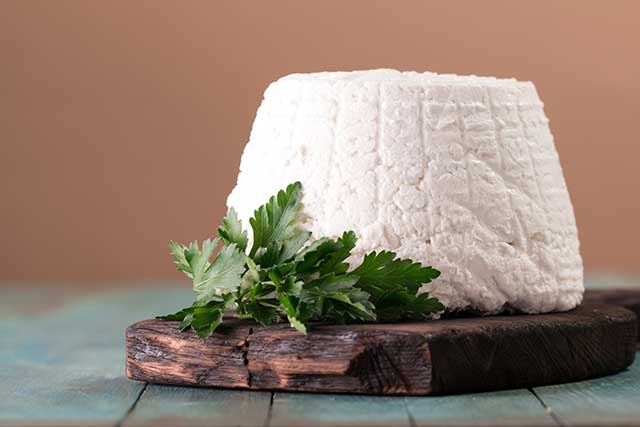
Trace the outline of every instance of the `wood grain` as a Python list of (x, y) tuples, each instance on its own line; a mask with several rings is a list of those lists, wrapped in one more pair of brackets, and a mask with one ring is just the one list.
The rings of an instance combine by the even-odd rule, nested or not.
[(556, 422), (547, 412), (536, 396), (526, 389), (506, 390), (489, 392), (460, 394), (448, 396), (410, 396), (404, 397), (408, 412), (413, 420), (412, 427), (420, 427), (469, 426), (480, 427), (505, 427), (524, 426), (528, 427), (547, 426), (557, 426)]
[(637, 361), (627, 369), (617, 375), (593, 379), (580, 382), (540, 387), (536, 387), (534, 391), (563, 426), (610, 426), (640, 426), (640, 360)]
[(114, 426), (127, 412), (145, 385), (127, 380), (124, 375), (123, 330), (142, 312), (147, 316), (170, 310), (172, 305), (183, 301), (181, 291), (129, 291), (117, 293), (79, 295), (74, 291), (59, 286), (41, 289), (25, 285), (25, 290), (8, 293), (0, 291), (0, 426)]
[(271, 400), (271, 392), (255, 391), (230, 390), (164, 386), (151, 384), (147, 388), (133, 411), (123, 424), (123, 427), (175, 427), (179, 426), (200, 427), (259, 426), (264, 426), (267, 422)]
[(319, 426), (328, 427), (411, 427), (411, 421), (402, 397), (392, 396), (340, 395), (336, 394), (304, 393), (285, 393), (275, 392), (269, 425), (273, 427), (315, 427)]
[(315, 325), (306, 337), (284, 324), (258, 328), (253, 322), (228, 318), (223, 327), (207, 340), (198, 339), (192, 332), (179, 333), (177, 323), (152, 320), (138, 322), (127, 329), (127, 358), (126, 371), (129, 378), (155, 383), (271, 390), (412, 395), (442, 394), (524, 387), (579, 380), (617, 372), (630, 365), (634, 361), (637, 326), (635, 315), (622, 307), (588, 304), (566, 313), (465, 318), (413, 323), (348, 325)]
[(638, 349), (640, 349), (640, 288), (634, 289), (588, 289), (585, 291), (584, 300), (585, 303), (596, 303), (616, 305), (624, 307), (634, 312), (635, 313), (639, 324), (638, 331)]

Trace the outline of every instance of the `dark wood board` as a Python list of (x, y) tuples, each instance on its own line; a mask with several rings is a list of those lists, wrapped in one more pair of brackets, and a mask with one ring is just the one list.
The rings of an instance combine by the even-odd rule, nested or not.
[(638, 350), (640, 350), (640, 287), (636, 289), (587, 289), (585, 292), (583, 301), (586, 303), (594, 303), (618, 305), (626, 308), (632, 311), (636, 314), (639, 326), (638, 327)]
[(193, 332), (178, 332), (177, 322), (145, 320), (127, 328), (127, 376), (132, 379), (154, 383), (214, 387), (321, 392), (414, 395), (443, 394), (527, 387), (574, 381), (619, 372), (634, 362), (638, 322), (634, 313), (622, 307), (598, 304), (584, 304), (579, 308), (565, 313), (457, 318), (434, 321), (390, 324), (334, 325), (314, 325), (306, 337), (283, 323), (265, 327), (258, 326), (253, 322), (229, 318), (213, 336), (205, 340), (198, 339)]

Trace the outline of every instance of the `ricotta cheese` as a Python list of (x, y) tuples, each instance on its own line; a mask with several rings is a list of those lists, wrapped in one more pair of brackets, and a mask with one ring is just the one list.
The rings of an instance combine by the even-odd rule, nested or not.
[(246, 225), (254, 209), (287, 184), (299, 180), (303, 185), (303, 224), (317, 236), (338, 237), (344, 230), (354, 230), (359, 237), (354, 262), (371, 250), (390, 250), (443, 271), (441, 277), (427, 286), (451, 310), (474, 310), (485, 314), (509, 311), (532, 313), (569, 310), (581, 302), (583, 291), (583, 270), (573, 209), (543, 107), (533, 84), (509, 79), (382, 70), (293, 74), (279, 79), (267, 88), (241, 160), (237, 184), (226, 203), (235, 208)]

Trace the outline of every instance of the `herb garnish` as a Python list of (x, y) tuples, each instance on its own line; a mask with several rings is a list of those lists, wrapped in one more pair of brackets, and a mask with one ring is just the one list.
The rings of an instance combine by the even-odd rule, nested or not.
[[(157, 317), (164, 320), (181, 321), (180, 330), (192, 327), (201, 339), (210, 336), (222, 321), (224, 312), (234, 308), (239, 318), (251, 318), (265, 326), (284, 317), (300, 332), (306, 333), (311, 320), (339, 323), (396, 321), (404, 319), (421, 320), (445, 308), (440, 302), (426, 293), (417, 295), (420, 286), (440, 276), (438, 270), (407, 259), (399, 259), (394, 252), (386, 251), (368, 253), (360, 265), (351, 271), (346, 261), (356, 244), (357, 237), (353, 231), (347, 231), (338, 239), (322, 238), (309, 243), (311, 233), (300, 228), (298, 218), (301, 207), (301, 183), (295, 182), (269, 199), (268, 203), (258, 208), (249, 222), (253, 233), (252, 247), (248, 248), (249, 238), (234, 210), (230, 208), (217, 231), (218, 237), (213, 240), (205, 240), (200, 247), (196, 241), (187, 246), (172, 241), (169, 246), (175, 266), (192, 280), (196, 299), (192, 305), (173, 314)], [(210, 260), (221, 242), (222, 247), (215, 258)]]

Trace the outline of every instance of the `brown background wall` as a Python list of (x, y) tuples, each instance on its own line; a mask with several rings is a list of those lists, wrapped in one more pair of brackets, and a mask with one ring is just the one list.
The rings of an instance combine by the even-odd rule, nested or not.
[(212, 2), (108, 1), (5, 1), (0, 2), (0, 221), (0, 279), (75, 280), (93, 282), (98, 280), (178, 277), (167, 254), (167, 240), (200, 239), (211, 233), (223, 212), (226, 196), (235, 181), (240, 155), (263, 91), (269, 82), (291, 72), (362, 69), (382, 67), (512, 77), (535, 82), (546, 106), (575, 206), (586, 269), (640, 272), (640, 206), (638, 178), (640, 103), (640, 2), (534, 1), (433, 1)]

